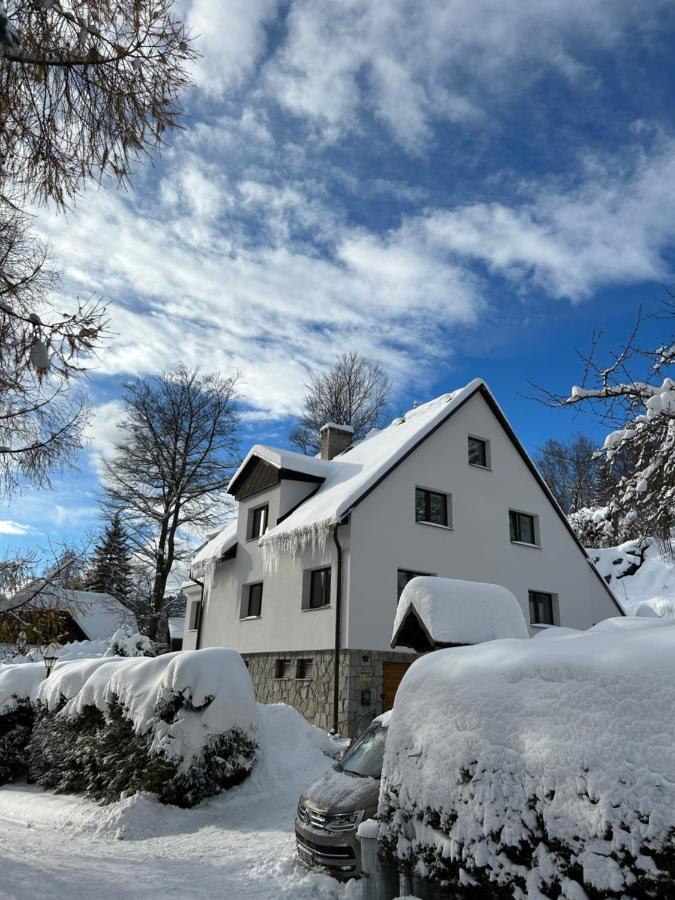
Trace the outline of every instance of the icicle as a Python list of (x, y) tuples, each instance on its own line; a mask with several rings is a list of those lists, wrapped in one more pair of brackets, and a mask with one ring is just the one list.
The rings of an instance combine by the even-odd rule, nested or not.
[(328, 536), (334, 524), (333, 520), (329, 519), (321, 522), (295, 529), (289, 532), (282, 533), (260, 541), (259, 545), (263, 553), (264, 568), (266, 572), (276, 572), (278, 568), (280, 557), (284, 555), (297, 559), (306, 548), (311, 547), (313, 555), (320, 555), (324, 553)]

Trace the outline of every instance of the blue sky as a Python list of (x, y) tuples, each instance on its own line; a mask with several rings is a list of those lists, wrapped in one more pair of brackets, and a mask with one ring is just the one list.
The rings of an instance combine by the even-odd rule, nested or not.
[(617, 346), (630, 330), (639, 303), (652, 307), (673, 278), (675, 221), (674, 7), (671, 2), (632, 3), (621, 0), (453, 0), (309, 2), (197, 0), (182, 5), (203, 55), (194, 68), (195, 88), (185, 97), (185, 130), (172, 136), (163, 156), (138, 169), (129, 193), (105, 186), (87, 191), (66, 218), (44, 209), (37, 220), (65, 274), (58, 303), (95, 291), (109, 300), (113, 334), (86, 382), (96, 412), (79, 472), (57, 476), (52, 492), (27, 492), (0, 510), (0, 543), (10, 547), (75, 539), (96, 525), (97, 462), (114, 441), (121, 381), (184, 362), (210, 370), (243, 373), (242, 451), (253, 441), (283, 443), (301, 403), (307, 372), (330, 364), (337, 353), (354, 348), (382, 362), (395, 383), (392, 415), (480, 375), (488, 381), (528, 449), (580, 428), (602, 439), (602, 429), (588, 416), (548, 410), (526, 399), (528, 379), (562, 392), (580, 379), (581, 364), (574, 350), (588, 347), (593, 329), (602, 329), (605, 347)]

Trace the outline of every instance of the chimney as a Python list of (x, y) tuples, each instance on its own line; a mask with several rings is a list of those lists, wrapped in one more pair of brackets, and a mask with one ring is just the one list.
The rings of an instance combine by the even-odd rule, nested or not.
[(352, 444), (354, 428), (349, 425), (342, 425), (330, 422), (322, 427), (320, 433), (320, 456), (322, 459), (331, 460), (336, 456), (346, 450)]

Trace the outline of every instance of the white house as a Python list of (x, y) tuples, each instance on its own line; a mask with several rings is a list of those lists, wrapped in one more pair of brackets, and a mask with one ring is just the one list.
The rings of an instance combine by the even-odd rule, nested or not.
[(228, 487), (239, 503), (238, 519), (225, 525), (195, 554), (191, 574), (195, 581), (184, 587), (190, 600), (183, 647), (223, 646), (239, 649), (247, 663), (261, 702), (291, 702), (316, 724), (350, 730), (361, 713), (390, 707), (400, 677), (415, 655), (409, 650), (389, 646), (398, 599), (407, 581), (419, 574), (501, 584), (516, 597), (532, 630), (553, 624), (583, 628), (622, 611), (567, 523), (566, 519), (484, 382), (476, 379), (463, 388), (419, 406), (352, 446), (351, 429), (330, 423), (323, 428), (320, 458), (258, 445), (250, 450)]

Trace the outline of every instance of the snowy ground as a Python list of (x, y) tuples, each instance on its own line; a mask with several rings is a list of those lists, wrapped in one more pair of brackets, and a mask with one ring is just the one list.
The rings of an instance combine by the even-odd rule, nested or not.
[(616, 547), (601, 549), (588, 549), (587, 551), (628, 615), (634, 615), (643, 602), (652, 607), (660, 616), (675, 617), (675, 564), (673, 556), (663, 555), (656, 544), (651, 538), (643, 562), (633, 575), (625, 575), (626, 570), (639, 559), (636, 541), (629, 541)]
[(179, 897), (280, 898), (354, 900), (362, 895), (359, 882), (340, 884), (326, 875), (306, 871), (296, 860), (293, 827), (297, 799), (302, 789), (332, 763), (323, 752), (328, 739), (288, 706), (261, 706), (263, 759), (246, 783), (189, 811), (162, 805), (147, 796), (139, 795), (106, 807), (72, 796), (57, 796), (23, 784), (0, 787), (0, 897), (9, 900), (40, 897), (107, 900), (164, 896)]

